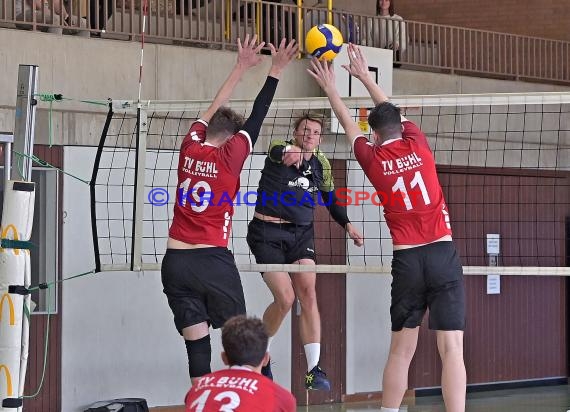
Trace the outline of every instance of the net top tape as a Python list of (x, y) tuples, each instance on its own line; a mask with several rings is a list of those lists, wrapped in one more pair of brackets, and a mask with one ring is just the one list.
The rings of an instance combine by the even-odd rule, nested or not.
[[(570, 92), (551, 92), (541, 93), (532, 93), (467, 94), (393, 96), (389, 101), (402, 107), (440, 107), (463, 106), (512, 105), (529, 105), (570, 104)], [(209, 107), (211, 100), (190, 100), (186, 101), (166, 100), (150, 100), (139, 103), (133, 100), (112, 100), (112, 107), (115, 112), (136, 113), (137, 108), (161, 112), (194, 110), (203, 111)], [(312, 97), (310, 98), (275, 98), (272, 104), (272, 109), (295, 109), (299, 110), (316, 109), (330, 109), (329, 99), (322, 97)], [(352, 98), (343, 98), (344, 103), (349, 107), (370, 107), (374, 105), (370, 97), (354, 97)], [(251, 108), (253, 100), (231, 100), (227, 105), (236, 110), (246, 110)]]

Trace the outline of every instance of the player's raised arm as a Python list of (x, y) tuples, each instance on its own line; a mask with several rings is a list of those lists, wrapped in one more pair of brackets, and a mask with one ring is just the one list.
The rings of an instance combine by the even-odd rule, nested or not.
[(220, 88), (210, 106), (200, 117), (208, 123), (216, 111), (229, 100), (236, 86), (239, 82), (246, 71), (260, 63), (262, 59), (259, 52), (266, 43), (262, 42), (257, 45), (257, 36), (255, 35), (250, 39), (248, 33), (242, 45), (240, 38), (237, 39), (238, 47), (238, 55), (237, 60), (232, 70), (226, 80)]
[(261, 126), (264, 120), (274, 96), (278, 82), (283, 70), (297, 54), (299, 48), (293, 39), (287, 45), (286, 39), (282, 39), (277, 50), (272, 44), (269, 44), (272, 56), (272, 65), (264, 85), (255, 99), (251, 114), (244, 124), (243, 128), (249, 135), (253, 146), (257, 140)]
[(362, 132), (350, 114), (348, 109), (342, 100), (336, 88), (334, 71), (331, 65), (324, 61), (320, 61), (315, 58), (311, 62), (311, 69), (307, 69), (309, 73), (317, 82), (326, 94), (334, 112), (345, 131), (346, 136), (351, 144), (357, 136), (362, 135)]
[(369, 93), (375, 105), (389, 100), (389, 99), (381, 88), (370, 75), (368, 64), (359, 46), (349, 43), (348, 48), (348, 53), (350, 64), (341, 66), (348, 71), (350, 75), (354, 76), (361, 81)]

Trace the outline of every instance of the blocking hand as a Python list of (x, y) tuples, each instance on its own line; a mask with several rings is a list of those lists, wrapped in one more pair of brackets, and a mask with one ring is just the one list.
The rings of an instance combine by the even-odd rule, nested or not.
[(308, 73), (314, 78), (322, 89), (326, 92), (330, 87), (335, 88), (335, 76), (333, 68), (331, 64), (325, 61), (320, 61), (314, 57), (311, 61), (311, 69), (307, 69)]
[(295, 40), (291, 40), (287, 45), (284, 37), (280, 43), (278, 48), (276, 49), (273, 44), (269, 43), (268, 45), (270, 49), (272, 57), (272, 71), (275, 72), (275, 71), (280, 72), (287, 66), (298, 53), (298, 46)]
[(243, 45), (240, 38), (237, 39), (238, 47), (238, 55), (237, 64), (242, 66), (247, 69), (255, 66), (260, 63), (262, 59), (259, 53), (265, 44), (265, 42), (262, 42), (256, 45), (257, 41), (257, 35), (254, 35), (252, 39), (249, 38), (249, 34), (246, 35)]
[(342, 65), (343, 68), (347, 70), (349, 74), (359, 79), (369, 75), (368, 64), (359, 46), (349, 43), (348, 48), (348, 53), (350, 64), (348, 65)]

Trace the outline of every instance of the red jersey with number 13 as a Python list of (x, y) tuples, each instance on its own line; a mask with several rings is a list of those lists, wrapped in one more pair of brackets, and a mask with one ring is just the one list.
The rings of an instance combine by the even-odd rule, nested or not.
[(185, 398), (186, 412), (213, 412), (224, 411), (247, 412), (296, 412), (296, 402), (294, 396), (289, 392), (264, 376), (253, 371), (238, 366), (208, 374), (199, 378), (197, 384), (192, 387)]
[(381, 146), (373, 145), (363, 136), (358, 136), (353, 142), (355, 156), (377, 193), (384, 208), (384, 216), (392, 237), (394, 245), (418, 245), (432, 242), (452, 233), (449, 216), (442, 190), (438, 179), (434, 159), (425, 135), (414, 123), (404, 119), (402, 138), (385, 141)]
[(240, 174), (245, 160), (252, 150), (251, 140), (247, 132), (241, 131), (231, 137), (220, 147), (213, 146), (205, 141), (208, 123), (200, 119), (193, 123), (181, 146), (178, 167), (178, 181), (173, 219), (169, 234), (171, 238), (190, 244), (206, 244), (216, 246), (227, 247), (231, 229), (231, 222), (234, 211), (233, 202), (240, 185)]

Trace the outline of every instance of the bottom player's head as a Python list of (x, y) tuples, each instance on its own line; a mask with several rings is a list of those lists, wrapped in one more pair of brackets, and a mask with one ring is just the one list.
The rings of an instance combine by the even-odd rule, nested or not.
[(225, 363), (230, 366), (250, 366), (259, 370), (263, 364), (267, 363), (268, 359), (267, 346), (268, 348), (268, 335), (262, 321), (256, 318), (240, 315), (230, 318), (224, 325), (222, 329), (222, 343), (224, 350), (222, 354), (222, 358)]
[(372, 109), (368, 117), (368, 122), (374, 133), (374, 138), (376, 143), (381, 143), (389, 139), (398, 138), (402, 137), (402, 128), (400, 108), (389, 102), (382, 102)]
[(298, 146), (307, 151), (312, 151), (321, 143), (321, 135), (323, 123), (319, 117), (307, 114), (297, 118), (294, 124), (294, 128), (293, 135)]
[(223, 144), (230, 137), (237, 133), (242, 128), (244, 121), (243, 117), (227, 107), (220, 107), (214, 114), (210, 120), (208, 126), (206, 139), (213, 144)]

